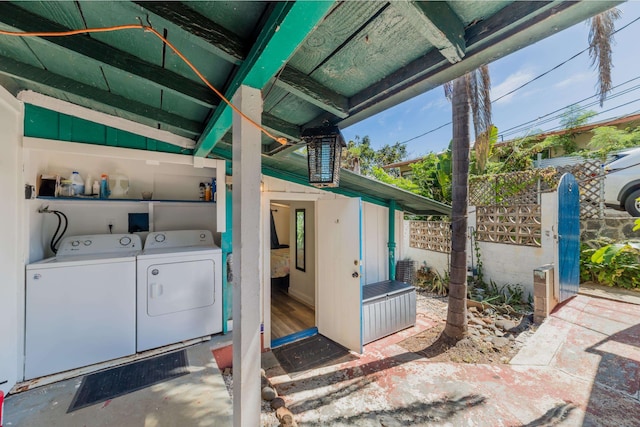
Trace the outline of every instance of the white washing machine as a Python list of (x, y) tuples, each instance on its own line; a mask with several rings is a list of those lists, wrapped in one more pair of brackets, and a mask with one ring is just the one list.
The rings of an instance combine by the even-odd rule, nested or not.
[(144, 250), (137, 258), (137, 352), (222, 332), (222, 250), (215, 245), (211, 232), (207, 230), (181, 230), (177, 231), (151, 232), (146, 238)]
[(110, 234), (106, 235), (85, 235), (64, 238), (55, 257), (27, 265), (26, 270), (26, 298), (25, 359), (24, 378), (29, 379), (77, 368), (129, 355), (135, 354), (136, 290), (136, 256), (142, 248), (140, 237), (132, 234)]

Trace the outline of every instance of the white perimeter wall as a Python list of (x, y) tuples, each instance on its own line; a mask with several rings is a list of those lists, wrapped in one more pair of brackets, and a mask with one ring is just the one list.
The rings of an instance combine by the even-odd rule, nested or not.
[[(557, 245), (557, 193), (552, 193), (541, 194), (542, 215), (541, 219), (542, 247), (535, 247), (485, 242), (479, 242), (481, 260), (483, 265), (484, 282), (494, 281), (499, 287), (506, 284), (520, 284), (526, 293), (533, 295), (533, 270), (547, 264), (555, 264)], [(402, 246), (402, 256), (417, 261), (419, 266), (424, 260), (428, 266), (434, 268), (441, 274), (449, 270), (449, 259), (448, 254), (409, 247), (409, 221), (404, 221), (404, 240)], [(467, 244), (467, 265), (470, 266), (477, 263), (469, 238)], [(468, 226), (476, 226), (475, 206), (469, 206)]]
[(403, 221), (398, 224), (402, 224), (403, 237), (401, 252), (401, 256), (397, 259), (409, 259), (417, 262), (416, 267), (417, 269), (425, 263), (429, 267), (436, 271), (443, 277), (446, 272), (449, 271), (449, 266), (450, 258), (448, 253), (432, 251), (410, 247), (410, 221)]
[(22, 353), (22, 320), (20, 316), (24, 298), (24, 262), (23, 209), (24, 191), (22, 173), (22, 152), (21, 148), (23, 119), (23, 105), (4, 89), (0, 86), (0, 127), (2, 134), (0, 141), (0, 199), (3, 205), (0, 226), (0, 295), (0, 389), (6, 394), (18, 380), (21, 373), (20, 363), (23, 359), (17, 356)]

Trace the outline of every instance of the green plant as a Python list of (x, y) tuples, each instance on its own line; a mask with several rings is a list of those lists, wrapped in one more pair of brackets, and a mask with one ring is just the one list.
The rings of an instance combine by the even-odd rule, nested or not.
[(477, 236), (477, 230), (474, 229), (472, 232), (474, 246), (473, 249), (475, 255), (476, 261), (476, 283), (483, 283), (483, 265), (480, 251), (480, 247)]
[(586, 281), (591, 280), (598, 283), (614, 287), (620, 287), (629, 289), (640, 288), (640, 241), (629, 241), (629, 242), (605, 244), (595, 248), (584, 245), (581, 251), (580, 264), (580, 276), (582, 281)]

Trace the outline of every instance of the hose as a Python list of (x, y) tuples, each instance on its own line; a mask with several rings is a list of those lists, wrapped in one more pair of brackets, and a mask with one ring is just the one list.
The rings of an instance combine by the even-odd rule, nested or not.
[[(57, 210), (50, 210), (46, 208), (38, 212), (45, 213), (52, 213), (56, 215), (58, 222), (56, 229), (51, 239), (50, 243), (50, 247), (51, 251), (55, 254), (58, 252), (56, 247), (66, 232), (68, 227), (68, 219), (66, 215), (62, 212)], [(61, 229), (63, 220), (64, 218), (64, 227), (62, 228), (62, 232), (58, 235)]]

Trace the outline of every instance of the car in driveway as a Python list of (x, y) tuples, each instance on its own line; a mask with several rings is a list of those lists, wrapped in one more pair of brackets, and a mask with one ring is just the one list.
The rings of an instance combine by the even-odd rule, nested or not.
[(640, 217), (640, 147), (631, 149), (627, 149), (616, 154), (604, 167), (605, 172), (604, 189), (604, 200), (606, 205), (618, 209), (626, 210), (631, 216)]

